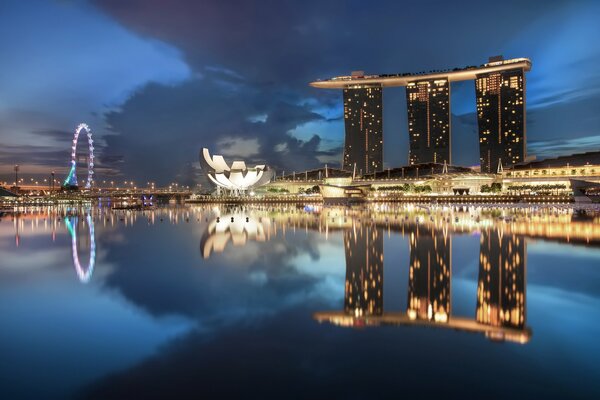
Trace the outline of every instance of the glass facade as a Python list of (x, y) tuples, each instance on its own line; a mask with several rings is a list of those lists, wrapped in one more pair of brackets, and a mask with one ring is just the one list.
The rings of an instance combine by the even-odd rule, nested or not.
[(354, 86), (343, 90), (345, 131), (345, 143), (343, 159), (343, 169), (351, 171), (356, 167), (357, 174), (365, 174), (381, 170), (383, 165), (383, 136), (382, 113), (382, 89), (380, 85), (373, 86)]
[(316, 88), (343, 89), (345, 129), (345, 144), (342, 167), (349, 172), (356, 168), (358, 175), (382, 171), (383, 146), (382, 129), (382, 89), (392, 87), (406, 87), (407, 112), (409, 139), (409, 165), (415, 165), (427, 163), (452, 164), (451, 127), (451, 82), (474, 80), (475, 84), (481, 171), (485, 173), (494, 173), (526, 161), (526, 119), (525, 106), (526, 88), (525, 73), (531, 70), (531, 61), (526, 58), (504, 59), (500, 56), (490, 58), (488, 63), (477, 66), (413, 73), (385, 74), (381, 75), (373, 74), (365, 75), (363, 71), (356, 71), (348, 76), (338, 76), (330, 79), (314, 81), (309, 84)]
[(525, 77), (523, 68), (507, 70), (477, 75), (475, 82), (480, 149), (480, 163), (482, 172), (495, 173), (500, 170), (499, 164), (504, 168), (524, 161), (526, 156), (525, 89)]
[(406, 87), (409, 139), (410, 143), (409, 160), (410, 165), (425, 163), (451, 163), (451, 148), (450, 107), (450, 86), (447, 79), (411, 82)]

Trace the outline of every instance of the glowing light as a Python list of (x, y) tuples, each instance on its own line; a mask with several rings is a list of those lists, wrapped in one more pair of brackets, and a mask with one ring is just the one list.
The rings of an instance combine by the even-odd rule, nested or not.
[(87, 124), (81, 122), (76, 129), (74, 134), (73, 143), (71, 149), (71, 167), (68, 175), (63, 184), (65, 186), (77, 186), (76, 165), (76, 151), (79, 135), (82, 130), (85, 130), (88, 138), (88, 171), (87, 180), (85, 186), (86, 189), (90, 189), (92, 183), (94, 171), (93, 172), (94, 162), (94, 148), (91, 130)]
[(217, 155), (211, 156), (207, 148), (202, 148), (202, 156), (204, 160), (215, 172), (207, 175), (210, 180), (218, 187), (234, 191), (244, 191), (251, 188), (260, 186), (269, 182), (271, 178), (271, 174), (265, 165), (257, 165), (251, 168), (247, 167), (244, 161), (235, 161), (229, 166), (221, 155)]
[(89, 212), (86, 219), (89, 228), (90, 242), (90, 256), (88, 266), (86, 270), (83, 269), (80, 262), (77, 250), (77, 235), (74, 227), (77, 225), (78, 217), (65, 217), (65, 224), (71, 237), (73, 262), (79, 279), (82, 283), (88, 283), (90, 280), (94, 270), (96, 247), (95, 242), (94, 221)]

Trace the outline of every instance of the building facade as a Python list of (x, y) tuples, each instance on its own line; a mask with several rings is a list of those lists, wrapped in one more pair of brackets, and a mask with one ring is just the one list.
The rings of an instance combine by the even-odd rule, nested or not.
[(217, 188), (217, 193), (220, 194), (222, 189), (232, 194), (239, 195), (250, 189), (259, 187), (269, 183), (275, 172), (265, 165), (257, 165), (253, 167), (247, 167), (244, 161), (233, 161), (230, 166), (221, 155), (215, 155), (211, 156), (208, 148), (203, 148), (200, 155), (200, 163), (203, 169), (206, 170), (206, 176), (214, 183)]
[(478, 126), (479, 135), (481, 172), (491, 173), (500, 172), (502, 169), (525, 161), (526, 153), (525, 92), (525, 75), (523, 67), (507, 70), (499, 71), (477, 75), (475, 82)]
[(409, 161), (411, 165), (431, 162), (451, 164), (450, 97), (450, 86), (447, 79), (439, 79), (413, 82), (409, 83), (406, 87), (409, 141), (410, 142)]
[(525, 57), (505, 60), (500, 56), (496, 56), (483, 65), (424, 72), (374, 75), (365, 75), (364, 72), (311, 82), (312, 87), (328, 89), (342, 89), (344, 93), (344, 109), (346, 138), (343, 167), (351, 171), (356, 164), (358, 171), (364, 174), (381, 169), (383, 142), (381, 138), (382, 114), (381, 94), (383, 88), (406, 87), (408, 122), (410, 147), (409, 152), (409, 164), (414, 165), (431, 162), (451, 164), (451, 140), (450, 87), (453, 82), (469, 80), (475, 80), (479, 134), (481, 173), (496, 173), (500, 164), (505, 167), (524, 162), (526, 155), (525, 73), (531, 70), (531, 61)]
[(382, 169), (383, 163), (382, 89), (380, 85), (359, 86), (357, 85), (343, 90), (345, 131), (345, 144), (343, 158), (343, 169), (351, 171), (355, 168), (358, 174), (364, 174), (374, 172)]

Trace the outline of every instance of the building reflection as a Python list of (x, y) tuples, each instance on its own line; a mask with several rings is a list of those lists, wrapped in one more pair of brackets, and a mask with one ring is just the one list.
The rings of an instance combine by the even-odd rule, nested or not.
[(356, 225), (351, 229), (344, 230), (344, 241), (346, 265), (344, 307), (345, 313), (359, 317), (370, 315), (381, 315), (383, 311), (383, 238), (382, 230), (370, 225)]
[[(120, 225), (126, 227), (141, 223), (153, 224), (198, 224), (203, 230), (199, 252), (204, 259), (228, 250), (236, 250), (252, 242), (266, 242), (278, 236), (286, 240), (287, 233), (316, 231), (320, 240), (329, 240), (330, 236), (343, 238), (346, 270), (343, 297), (338, 310), (315, 313), (315, 320), (345, 326), (402, 325), (448, 328), (480, 333), (493, 340), (506, 340), (526, 343), (531, 335), (526, 318), (526, 241), (533, 238), (584, 246), (600, 246), (600, 215), (593, 209), (577, 213), (567, 207), (503, 207), (495, 208), (471, 206), (417, 205), (374, 205), (366, 207), (336, 207), (283, 205), (171, 207), (138, 212), (112, 210), (100, 207), (24, 208), (1, 214), (0, 219), (9, 219), (14, 228), (15, 246), (29, 245), (31, 231), (47, 231), (55, 240), (56, 232), (67, 231), (71, 238), (73, 261), (77, 275), (82, 282), (90, 281), (94, 268), (96, 244), (95, 227), (106, 231)], [(472, 316), (455, 315), (452, 306), (452, 271), (453, 239), (455, 235), (478, 235), (480, 242), (478, 274)], [(399, 310), (386, 310), (384, 306), (384, 234), (391, 235), (392, 231), (406, 238), (409, 252), (406, 307)], [(83, 259), (89, 250), (89, 262)]]
[(512, 235), (504, 235), (501, 230), (485, 230), (481, 232), (480, 241), (479, 274), (477, 290), (477, 299), (476, 320), (480, 323), (496, 326), (503, 326), (521, 328), (525, 327), (525, 285), (526, 263), (526, 243), (524, 238)]
[(437, 322), (447, 322), (451, 309), (451, 238), (446, 230), (441, 230), (430, 227), (417, 225), (410, 234), (409, 241), (410, 257), (407, 313), (410, 319), (420, 319), (433, 320)]
[[(204, 258), (226, 250), (228, 243), (239, 246), (252, 241), (265, 241), (281, 235), (285, 240), (287, 231), (307, 230), (318, 231), (324, 241), (334, 232), (343, 237), (346, 269), (342, 304), (339, 310), (315, 313), (314, 317), (317, 321), (352, 327), (377, 326), (385, 324), (445, 328), (480, 333), (489, 339), (527, 343), (532, 335), (526, 323), (526, 242), (529, 237), (588, 246), (600, 246), (600, 219), (595, 212), (582, 218), (566, 207), (512, 207), (496, 208), (469, 206), (414, 205), (355, 207), (300, 207), (289, 205), (271, 205), (248, 208), (225, 209), (222, 215), (211, 209), (212, 217), (208, 222), (201, 243), (201, 251)], [(480, 241), (479, 264), (473, 311), (466, 316), (452, 314), (452, 273), (453, 235), (478, 235)], [(384, 306), (384, 250), (383, 235), (395, 232), (407, 238), (409, 254), (406, 308), (399, 310), (386, 310)], [(206, 216), (207, 208), (196, 211)]]
[(246, 245), (248, 241), (256, 241), (263, 242), (269, 240), (271, 232), (270, 219), (261, 217), (257, 218), (252, 217), (241, 212), (228, 212), (230, 213), (219, 214), (210, 221), (201, 239), (200, 246), (201, 254), (204, 259), (209, 258), (213, 252), (222, 253), (230, 242), (235, 246), (242, 246)]
[(480, 257), (475, 317), (452, 316), (451, 280), (452, 268), (452, 241), (446, 225), (421, 225), (418, 221), (404, 226), (403, 233), (408, 235), (410, 258), (408, 273), (408, 295), (406, 311), (384, 311), (383, 298), (378, 295), (383, 293), (383, 245), (380, 232), (374, 225), (363, 227), (359, 230), (349, 229), (343, 233), (346, 250), (346, 282), (343, 311), (318, 312), (313, 317), (318, 321), (349, 327), (360, 327), (390, 325), (419, 326), (445, 328), (483, 334), (491, 340), (527, 343), (531, 336), (531, 331), (526, 325), (526, 249), (525, 238), (516, 235), (504, 234), (498, 229), (482, 230), (480, 238)]

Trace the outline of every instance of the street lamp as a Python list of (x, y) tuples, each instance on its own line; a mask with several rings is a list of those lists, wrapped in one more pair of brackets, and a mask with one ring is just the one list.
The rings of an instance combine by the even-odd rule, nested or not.
[(15, 190), (18, 190), (18, 183), (19, 181), (18, 176), (19, 166), (18, 164), (14, 166), (15, 176)]

